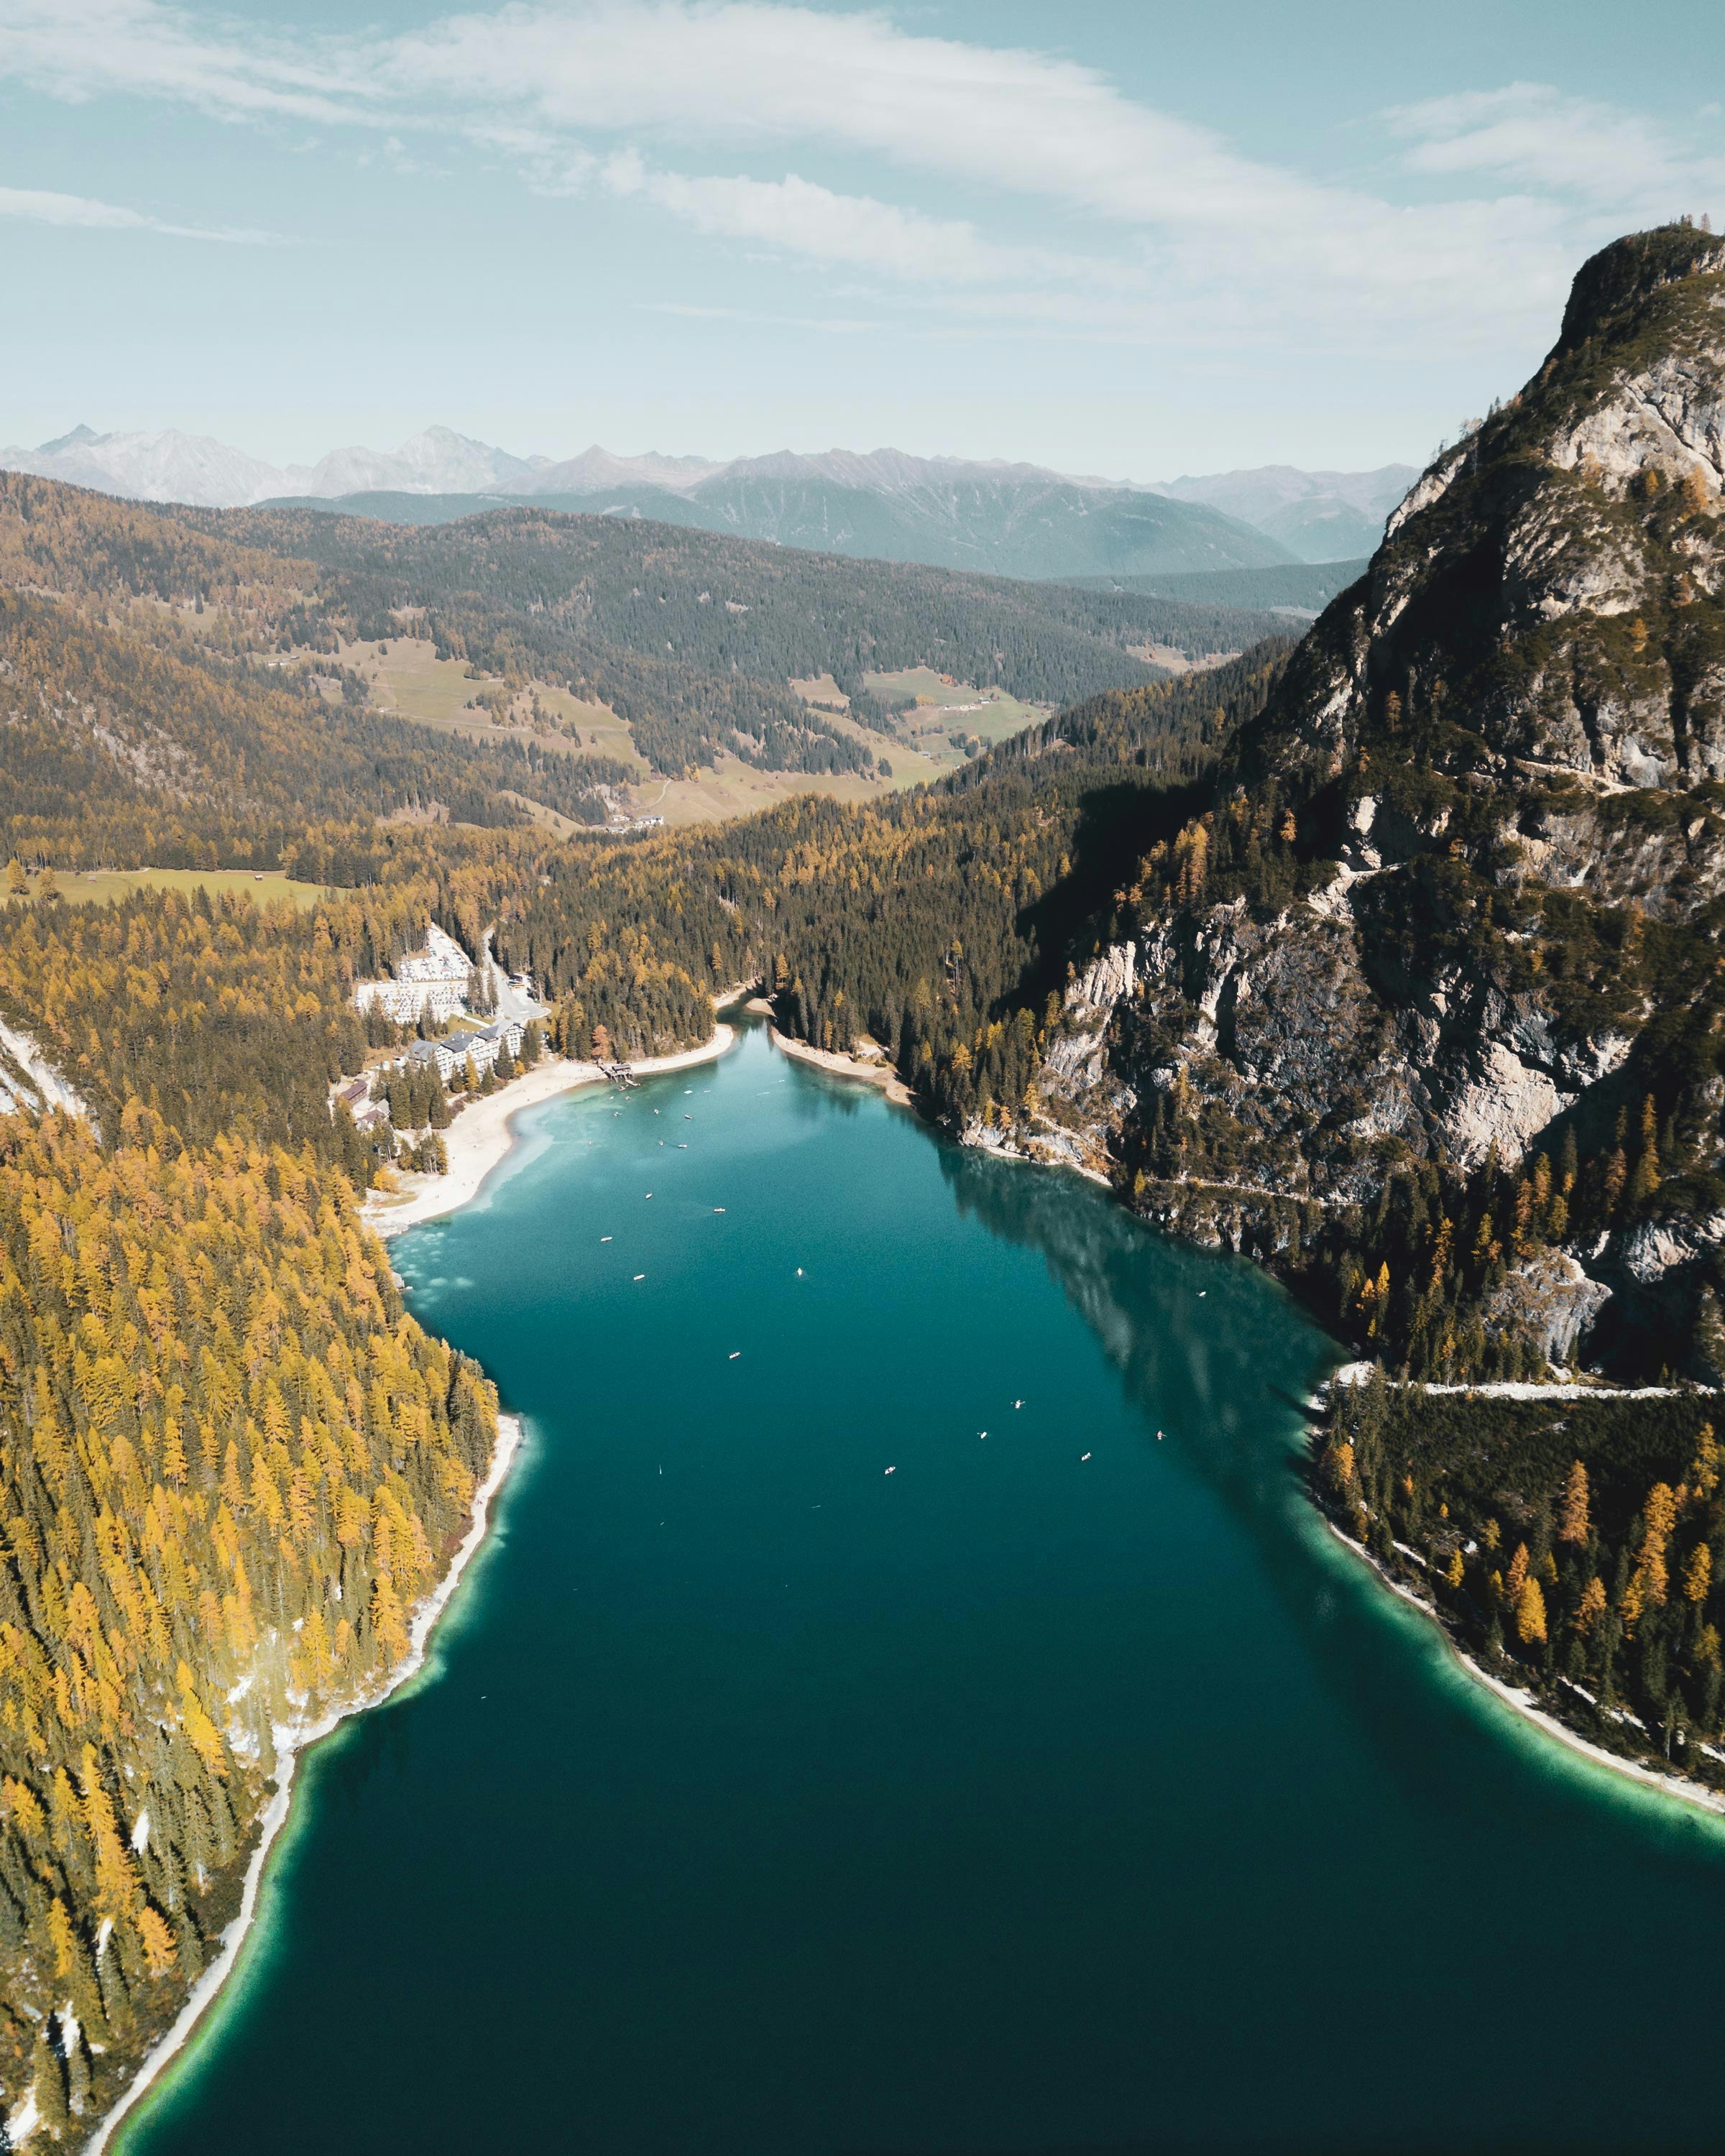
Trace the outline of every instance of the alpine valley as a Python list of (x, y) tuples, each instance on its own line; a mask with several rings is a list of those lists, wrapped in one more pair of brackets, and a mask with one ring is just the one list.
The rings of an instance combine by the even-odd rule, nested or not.
[[(0, 2068), (12, 2139), (85, 2146), (220, 1957), (300, 1745), (399, 1681), (510, 1450), (486, 1372), (411, 1317), (377, 1232), (434, 1204), (443, 1170), (508, 1104), (712, 1043), (719, 999), (756, 994), (788, 1050), (897, 1090), (967, 1154), (1086, 1171), (1119, 1207), (1055, 1268), (1081, 1301), (1147, 1227), (1259, 1261), (1341, 1345), (1302, 1471), (1310, 1501), (1512, 1697), (1609, 1758), (1715, 1805), (1725, 1796), (1725, 1445), (1715, 1428), (1725, 1347), (1725, 243), (1684, 222), (1620, 239), (1583, 265), (1543, 366), (1412, 482), (1363, 571), (1319, 612), (1258, 586), (1143, 587), (1187, 570), (1308, 578), (1287, 545), (1220, 500), (1111, 490), (1115, 537), (1066, 548), (1076, 584), (1045, 583), (1049, 520), (1080, 516), (1048, 475), (990, 479), (1037, 497), (1009, 516), (965, 479), (964, 542), (928, 542), (937, 512), (875, 491), (839, 533), (796, 474), (727, 474), (732, 528), (670, 510), (721, 482), (680, 469), (599, 477), (573, 513), (543, 484), (449, 519), (221, 497), (146, 507), (54, 475), (0, 475)], [(1377, 495), (1256, 474), (1255, 514), (1373, 542)], [(773, 788), (754, 814), (653, 824), (653, 794), (732, 778)]]

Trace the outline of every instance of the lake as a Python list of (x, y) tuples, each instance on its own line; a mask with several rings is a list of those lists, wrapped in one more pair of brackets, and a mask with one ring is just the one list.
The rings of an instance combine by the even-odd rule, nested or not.
[(311, 1754), (241, 1969), (187, 2053), (125, 2129), (125, 2156), (386, 2156), (439, 2149), (618, 2156), (1022, 2156), (1033, 2153), (1716, 2149), (1725, 1828), (1563, 1752), (1501, 1708), (1314, 1517), (1297, 1485), (1301, 1401), (1332, 1358), (1328, 1344), (1262, 1275), (1158, 1238), (1081, 1179), (961, 1152), (875, 1095), (786, 1061), (754, 1030), (720, 1064), (541, 1107), (478, 1205), (395, 1245), (417, 1316), (483, 1361), (529, 1431), (498, 1515), (418, 1682)]

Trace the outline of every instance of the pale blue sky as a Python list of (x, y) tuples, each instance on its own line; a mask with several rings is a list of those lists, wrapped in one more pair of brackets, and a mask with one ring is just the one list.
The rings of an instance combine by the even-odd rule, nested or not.
[(443, 12), (402, 2), (372, 8), (167, 6), (157, 0), (0, 0), (0, 441), (33, 442), (73, 425), (208, 431), (278, 462), (358, 440), (384, 447), (435, 421), (524, 453), (608, 447), (726, 454), (837, 445), (1007, 457), (1142, 479), (1272, 460), (1348, 468), (1425, 457), (1461, 418), (1521, 382), (1550, 342), (1574, 265), (1613, 233), (1686, 211), (1725, 218), (1725, 37), (1716, 4), (1666, 4), (1654, 31), (1640, 11), (1578, 4), (1064, 5), (941, 0), (869, 9), (762, 0), (570, 0)]

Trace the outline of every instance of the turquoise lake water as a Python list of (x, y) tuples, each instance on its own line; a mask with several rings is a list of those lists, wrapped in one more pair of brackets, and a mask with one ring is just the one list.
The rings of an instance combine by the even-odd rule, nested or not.
[(1499, 1709), (1312, 1518), (1295, 1481), (1300, 1401), (1328, 1360), (1327, 1345), (1260, 1275), (1159, 1240), (1077, 1179), (960, 1153), (878, 1097), (785, 1061), (755, 1032), (717, 1065), (543, 1106), (479, 1206), (395, 1245), (419, 1318), (482, 1359), (529, 1430), (492, 1538), (469, 1574), (424, 1679), (311, 1756), (242, 1969), (182, 2061), (122, 2136), (126, 2156), (388, 2156), (429, 2151), (617, 2156), (1123, 2156), (1124, 2152), (1717, 2150), (1725, 1830), (1562, 1753)]

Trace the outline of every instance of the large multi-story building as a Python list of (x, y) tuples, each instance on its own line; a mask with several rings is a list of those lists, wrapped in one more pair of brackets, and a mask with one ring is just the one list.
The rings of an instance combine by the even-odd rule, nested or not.
[(518, 1019), (506, 1019), (483, 1028), (463, 1029), (439, 1040), (413, 1042), (400, 1061), (409, 1065), (433, 1063), (445, 1086), (464, 1071), (467, 1060), (472, 1060), (476, 1074), (493, 1067), (506, 1041), (511, 1058), (519, 1057), (525, 1029)]

